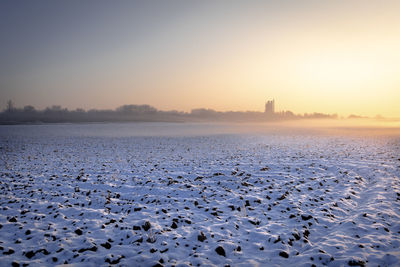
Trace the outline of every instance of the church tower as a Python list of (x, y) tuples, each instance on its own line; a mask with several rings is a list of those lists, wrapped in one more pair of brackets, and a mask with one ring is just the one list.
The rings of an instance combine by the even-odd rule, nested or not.
[(271, 101), (267, 101), (265, 105), (265, 113), (267, 114), (271, 114), (272, 116), (275, 112), (275, 101), (273, 100), (269, 100)]

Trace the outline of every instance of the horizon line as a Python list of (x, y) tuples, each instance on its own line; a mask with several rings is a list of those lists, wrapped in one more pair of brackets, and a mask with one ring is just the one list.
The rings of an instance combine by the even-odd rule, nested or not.
[[(141, 107), (148, 107), (153, 108), (157, 111), (164, 112), (176, 112), (186, 114), (190, 114), (194, 111), (210, 111), (220, 113), (266, 113), (266, 111), (248, 110), (230, 110), (222, 111), (211, 108), (202, 107), (192, 108), (188, 111), (179, 110), (175, 109), (160, 109), (150, 104), (124, 104), (117, 106), (113, 108), (98, 108), (94, 107), (90, 108), (70, 108), (55, 104), (50, 105), (43, 108), (36, 108), (35, 106), (28, 104), (21, 107), (14, 106), (14, 102), (12, 100), (8, 100), (5, 108), (2, 109), (2, 113), (7, 111), (11, 107), (7, 107), (11, 101), (12, 109), (17, 109), (23, 110), (28, 107), (32, 107), (36, 111), (44, 111), (47, 109), (60, 109), (70, 111), (75, 111), (82, 110), (86, 112), (97, 110), (98, 111), (117, 111), (119, 108), (132, 106)], [(278, 111), (274, 111), (273, 114), (291, 113), (296, 116), (301, 116), (317, 114), (332, 116), (336, 116), (337, 119), (379, 119), (400, 120), (400, 117), (392, 117), (382, 116), (381, 114), (377, 114), (374, 116), (368, 116), (361, 114), (356, 114), (352, 113), (346, 116), (342, 114), (336, 113), (325, 113), (316, 111), (310, 112), (297, 113), (290, 110), (282, 110)], [(269, 103), (271, 100), (266, 100), (265, 104)], [(274, 102), (275, 104), (275, 99), (271, 101)]]

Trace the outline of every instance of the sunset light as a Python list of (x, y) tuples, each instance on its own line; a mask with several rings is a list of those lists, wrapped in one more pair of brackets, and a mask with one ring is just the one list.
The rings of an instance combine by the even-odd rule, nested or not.
[(0, 72), (2, 106), (10, 99), (18, 106), (31, 105), (41, 108), (57, 104), (71, 109), (82, 108), (112, 109), (125, 104), (148, 104), (162, 110), (179, 110), (187, 112), (196, 108), (209, 108), (221, 111), (262, 111), (263, 102), (270, 98), (279, 99), (279, 110), (290, 110), (299, 114), (312, 112), (333, 113), (343, 116), (354, 114), (373, 117), (378, 114), (391, 118), (400, 118), (400, 71), (400, 5), (398, 1), (329, 1), (290, 1), (283, 3), (272, 1), (258, 1), (250, 3), (244, 1), (191, 3), (183, 1), (159, 2), (120, 2), (111, 4), (105, 1), (93, 8), (90, 3), (64, 2), (60, 5), (49, 1), (29, 2), (19, 5), (6, 1), (1, 4), (0, 14), (3, 22), (0, 29), (3, 33), (0, 46), (2, 65)]

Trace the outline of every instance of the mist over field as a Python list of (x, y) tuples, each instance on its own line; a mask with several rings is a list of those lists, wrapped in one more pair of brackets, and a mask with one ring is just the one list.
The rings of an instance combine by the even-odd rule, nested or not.
[(170, 111), (162, 111), (148, 105), (124, 105), (113, 110), (102, 110), (92, 109), (87, 111), (82, 109), (69, 110), (60, 106), (53, 106), (42, 110), (38, 110), (29, 105), (22, 108), (16, 108), (10, 100), (7, 108), (0, 112), (0, 124), (6, 125), (19, 124), (66, 123), (138, 122), (155, 122), (198, 123), (220, 125), (219, 128), (229, 130), (234, 132), (271, 131), (275, 130), (284, 131), (291, 128), (300, 130), (313, 129), (327, 130), (327, 128), (354, 129), (369, 131), (380, 131), (384, 128), (395, 130), (400, 127), (400, 119), (396, 118), (386, 118), (379, 116), (372, 118), (364, 116), (351, 115), (347, 117), (340, 117), (336, 114), (325, 114), (314, 112), (315, 113), (295, 114), (290, 111), (275, 111), (274, 108), (268, 111), (268, 101), (264, 112), (250, 111), (233, 111), (223, 112), (210, 109), (194, 109), (189, 112), (178, 111), (174, 110)]

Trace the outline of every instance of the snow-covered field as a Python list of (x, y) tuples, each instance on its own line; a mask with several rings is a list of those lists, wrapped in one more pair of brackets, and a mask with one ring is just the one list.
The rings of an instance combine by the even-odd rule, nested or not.
[(209, 125), (140, 124), (95, 124), (89, 125), (0, 126), (0, 266), (75, 264), (81, 266), (121, 265), (126, 266), (226, 266), (313, 266), (375, 266), (400, 265), (400, 136), (346, 136), (309, 133), (232, 134)]

